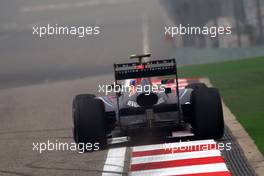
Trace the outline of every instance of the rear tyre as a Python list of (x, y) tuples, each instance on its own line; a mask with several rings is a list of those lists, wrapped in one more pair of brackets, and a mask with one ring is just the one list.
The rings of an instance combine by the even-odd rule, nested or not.
[(191, 100), (192, 98), (193, 118), (192, 125), (194, 133), (197, 138), (204, 139), (221, 139), (224, 133), (224, 124), (223, 113), (220, 95), (218, 90), (215, 88), (198, 88), (200, 89), (195, 89), (192, 93)]
[(105, 148), (107, 144), (106, 125), (106, 119), (105, 108), (103, 102), (99, 99), (94, 99), (94, 96), (90, 95), (79, 95), (77, 96), (76, 96), (73, 102), (73, 106), (74, 132), (74, 139), (76, 143), (83, 143), (86, 145), (93, 146), (92, 148), (91, 146), (91, 151), (94, 150), (103, 149)]
[(207, 88), (206, 84), (202, 83), (193, 83), (188, 85), (184, 88), (189, 88), (197, 90), (195, 89), (206, 88)]
[[(80, 94), (78, 95), (74, 98), (72, 108), (73, 106), (73, 111), (74, 113), (74, 108), (78, 105), (76, 104), (78, 100), (79, 99), (85, 98), (87, 99), (92, 98), (90, 99), (95, 98), (95, 95), (91, 94)], [(73, 112), (73, 124), (74, 122), (73, 133), (74, 140), (75, 142), (77, 141), (76, 136), (75, 120), (75, 118), (76, 120), (75, 115)]]

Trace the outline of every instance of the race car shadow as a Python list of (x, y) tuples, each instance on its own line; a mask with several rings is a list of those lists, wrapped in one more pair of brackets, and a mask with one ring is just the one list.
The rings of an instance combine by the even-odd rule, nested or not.
[(114, 138), (111, 140), (115, 142), (111, 142), (108, 144), (108, 148), (126, 147), (130, 147), (146, 145), (161, 144), (166, 143), (181, 142), (185, 142), (190, 141), (197, 140), (194, 136), (180, 137), (170, 137), (166, 138), (158, 137), (147, 135), (140, 135), (142, 136), (132, 137), (124, 137)]
[(108, 147), (112, 148), (113, 147), (125, 147), (123, 146), (129, 147), (145, 145), (159, 144), (177, 142), (185, 142), (189, 141), (198, 140), (199, 139), (195, 138), (190, 127), (186, 125), (187, 126), (181, 126), (174, 129), (173, 130), (174, 132), (154, 131), (142, 131), (135, 133), (131, 133), (128, 138), (127, 136), (123, 137), (114, 137), (109, 139), (108, 143)]

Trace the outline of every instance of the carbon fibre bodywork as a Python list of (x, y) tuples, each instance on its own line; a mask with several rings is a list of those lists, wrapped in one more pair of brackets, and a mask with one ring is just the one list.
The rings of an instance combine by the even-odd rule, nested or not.
[[(185, 88), (186, 84), (180, 87), (177, 72), (177, 65), (175, 59), (155, 60), (142, 62), (142, 58), (151, 56), (149, 54), (145, 55), (135, 55), (130, 58), (139, 58), (138, 62), (114, 64), (115, 81), (115, 85), (124, 85), (135, 86), (135, 82), (141, 86), (159, 86), (163, 85), (164, 87), (163, 91), (160, 90), (156, 91), (151, 91), (147, 93), (143, 91), (127, 92), (117, 92), (115, 96), (97, 97), (104, 102), (107, 119), (107, 131), (110, 133), (115, 130), (121, 131), (122, 135), (127, 135), (127, 133), (132, 133), (143, 130), (151, 131), (158, 130), (169, 131), (182, 125), (190, 122), (191, 118), (191, 94), (194, 89)], [(165, 79), (161, 78), (166, 75)]]
[[(153, 106), (148, 108), (140, 107), (137, 103), (137, 98), (139, 94), (137, 93), (131, 96), (128, 94), (122, 94), (119, 98), (119, 112), (121, 123), (122, 129), (134, 129), (142, 127), (149, 127), (147, 122), (148, 120), (148, 112), (150, 111), (152, 117), (150, 118), (153, 120), (152, 127), (157, 127), (168, 126), (172, 125), (177, 126), (183, 121), (188, 122), (190, 111), (191, 102), (190, 101), (192, 89), (185, 88), (187, 89), (180, 89), (179, 91), (180, 97), (180, 101), (183, 112), (183, 120), (179, 114), (179, 110), (177, 104), (177, 99), (175, 93), (157, 93), (158, 98), (158, 102)], [(99, 97), (104, 103), (107, 116), (110, 122), (118, 122), (117, 115), (117, 110), (116, 97), (108, 96), (103, 97)]]

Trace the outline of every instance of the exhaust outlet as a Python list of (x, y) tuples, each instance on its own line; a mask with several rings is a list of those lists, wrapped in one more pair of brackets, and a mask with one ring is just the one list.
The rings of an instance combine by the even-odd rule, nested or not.
[(154, 105), (158, 102), (158, 96), (156, 94), (152, 93), (149, 94), (145, 93), (141, 93), (143, 94), (138, 95), (136, 100), (139, 106), (146, 107), (150, 107)]

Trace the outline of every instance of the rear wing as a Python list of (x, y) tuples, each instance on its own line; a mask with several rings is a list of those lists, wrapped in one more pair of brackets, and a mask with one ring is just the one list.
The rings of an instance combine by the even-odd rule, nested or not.
[(115, 78), (116, 80), (120, 80), (138, 78), (151, 77), (158, 76), (177, 75), (177, 68), (176, 61), (173, 57), (173, 59), (159, 60), (149, 61), (140, 63), (140, 62), (129, 63), (115, 64), (114, 63)]
[[(177, 104), (179, 111), (179, 115), (182, 121), (182, 112), (179, 93), (179, 87), (177, 70), (177, 66), (175, 58), (171, 59), (161, 60), (157, 60), (142, 62), (142, 58), (151, 56), (149, 55), (151, 54), (145, 54), (143, 55), (134, 55), (129, 58), (133, 59), (138, 58), (140, 62), (128, 63), (118, 64), (114, 64), (115, 79), (115, 83), (117, 83), (117, 80), (131, 79), (136, 78), (141, 78), (148, 77), (161, 76), (174, 75), (176, 78), (176, 84)], [(122, 128), (119, 110), (119, 98), (118, 98), (121, 94), (117, 92), (116, 95), (117, 97), (116, 102), (117, 100), (118, 117), (118, 121), (120, 129), (122, 130)]]

